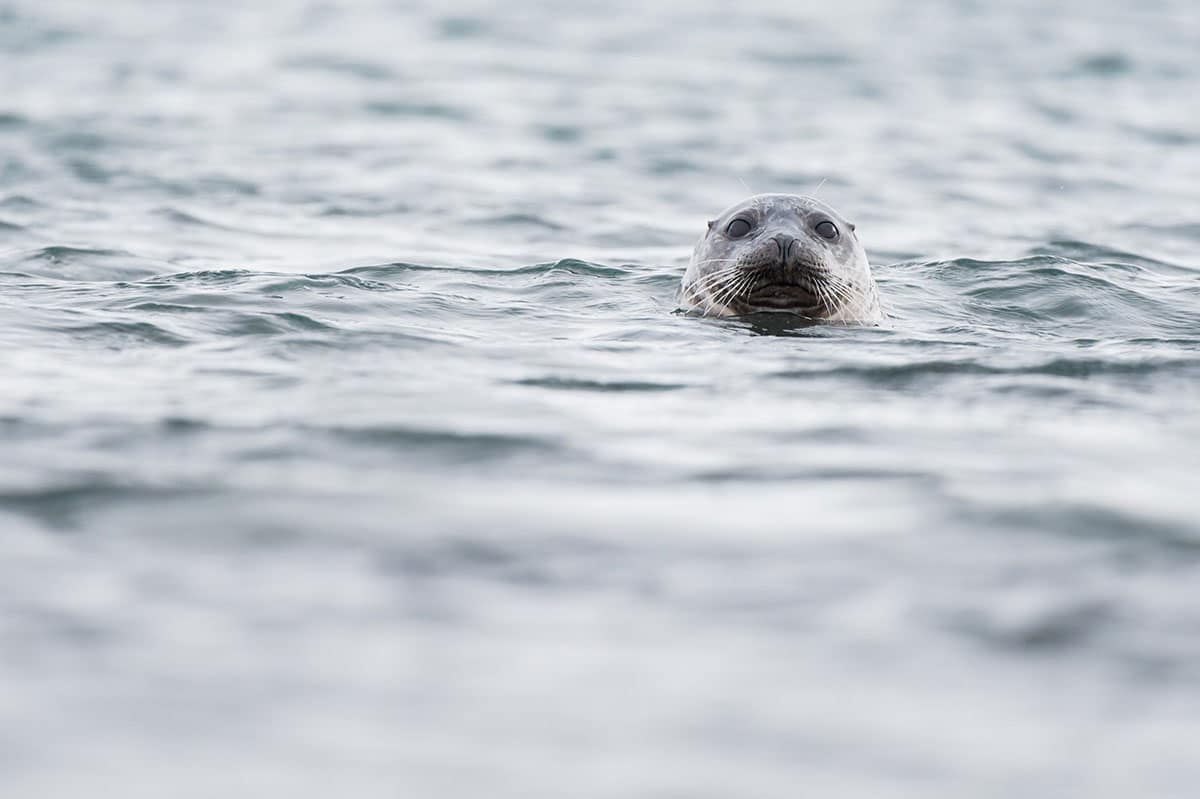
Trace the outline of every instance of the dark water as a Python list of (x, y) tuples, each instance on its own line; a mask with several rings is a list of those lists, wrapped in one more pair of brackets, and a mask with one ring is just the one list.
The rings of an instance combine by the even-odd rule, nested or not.
[[(1194, 796), (1200, 775), (1200, 462), (1200, 16), (1191, 3), (678, 3), (420, 2), (59, 2), (0, 3), (0, 785), (3, 796), (1004, 797)], [(818, 191), (859, 225), (891, 317), (882, 328), (808, 328), (701, 320), (674, 313), (676, 284), (705, 219), (751, 191)]]

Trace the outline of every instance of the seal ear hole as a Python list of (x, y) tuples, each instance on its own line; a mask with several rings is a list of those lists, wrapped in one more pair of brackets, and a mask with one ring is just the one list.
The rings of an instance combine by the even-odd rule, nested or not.
[(707, 222), (707, 226), (708, 230), (711, 230), (715, 224), (716, 220), (710, 220)]
[(849, 227), (852, 232), (856, 230), (856, 225), (852, 223), (848, 223)]
[(738, 217), (731, 221), (726, 229), (727, 235), (731, 238), (740, 238), (745, 236), (751, 231), (752, 227), (751, 223), (744, 218)]

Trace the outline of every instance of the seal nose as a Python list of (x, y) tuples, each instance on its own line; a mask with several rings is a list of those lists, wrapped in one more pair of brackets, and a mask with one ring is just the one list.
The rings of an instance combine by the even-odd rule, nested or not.
[(780, 234), (772, 237), (778, 247), (781, 260), (786, 261), (791, 247), (795, 241), (794, 237), (784, 234)]

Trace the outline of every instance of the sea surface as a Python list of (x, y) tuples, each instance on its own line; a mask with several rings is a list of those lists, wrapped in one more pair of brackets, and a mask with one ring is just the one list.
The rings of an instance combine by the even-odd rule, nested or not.
[[(663, 799), (1197, 797), (1200, 778), (1200, 14), (1191, 0), (846, 2), (295, 0), (0, 0), (0, 793), (3, 797), (542, 797)], [(858, 224), (889, 316), (878, 328), (701, 318), (678, 313), (677, 283), (707, 219), (752, 192), (815, 193)]]

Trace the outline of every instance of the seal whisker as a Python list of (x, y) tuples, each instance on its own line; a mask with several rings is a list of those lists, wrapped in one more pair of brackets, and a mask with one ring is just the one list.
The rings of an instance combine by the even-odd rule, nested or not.
[(735, 276), (739, 270), (736, 266), (711, 273), (703, 277), (692, 285), (699, 288), (704, 291), (709, 291), (722, 285), (726, 280)]
[(727, 308), (727, 303), (737, 292), (739, 286), (746, 280), (746, 276), (743, 275), (718, 288), (716, 292), (710, 295), (710, 307), (718, 305)]
[(703, 311), (704, 315), (709, 315), (709, 313), (721, 305), (720, 299), (728, 288), (728, 284), (722, 284), (715, 287), (715, 291), (709, 291), (705, 299), (705, 305)]
[(728, 303), (732, 300), (742, 295), (757, 278), (755, 274), (748, 274), (741, 277), (724, 296), (722, 300), (722, 305), (728, 307)]
[(739, 259), (727, 258), (729, 259), (715, 258), (712, 258), (697, 262), (696, 263), (697, 266), (711, 263), (737, 263)]
[(831, 291), (840, 302), (841, 304), (856, 303), (860, 298), (859, 292), (856, 286), (848, 281), (841, 281), (835, 279), (829, 283)]
[(738, 268), (735, 266), (719, 269), (702, 276), (692, 283), (699, 285), (711, 284), (725, 279), (737, 273)]
[(712, 303), (713, 290), (722, 286), (725, 276), (708, 275), (703, 278), (693, 283), (687, 287), (695, 298), (702, 306), (702, 313), (707, 314), (709, 307)]
[(736, 262), (729, 265), (718, 267), (711, 272), (710, 275), (726, 275), (735, 273), (741, 270), (740, 264)]
[(753, 276), (744, 275), (734, 284), (722, 299), (722, 304), (727, 306), (732, 301), (743, 294), (745, 290), (753, 280)]
[(831, 313), (835, 313), (840, 304), (835, 284), (827, 282), (822, 285), (822, 294), (824, 298), (824, 305)]
[(834, 278), (828, 281), (829, 291), (832, 297), (838, 304), (843, 306), (853, 303), (857, 301), (856, 291), (851, 284), (843, 280)]

